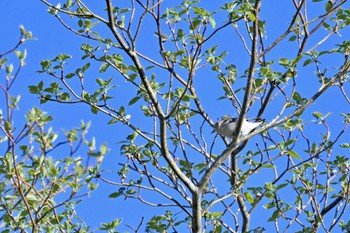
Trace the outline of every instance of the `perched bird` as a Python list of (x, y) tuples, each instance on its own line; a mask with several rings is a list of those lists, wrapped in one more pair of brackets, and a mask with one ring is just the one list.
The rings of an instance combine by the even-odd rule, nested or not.
[[(238, 121), (238, 118), (226, 118), (228, 119), (224, 119), (220, 120), (214, 124), (214, 131), (218, 133), (223, 136), (227, 137), (232, 138)], [(240, 135), (238, 136), (243, 137), (247, 135), (253, 130), (259, 126), (264, 123), (265, 119), (255, 118), (252, 118), (248, 119), (244, 119), (242, 123)]]

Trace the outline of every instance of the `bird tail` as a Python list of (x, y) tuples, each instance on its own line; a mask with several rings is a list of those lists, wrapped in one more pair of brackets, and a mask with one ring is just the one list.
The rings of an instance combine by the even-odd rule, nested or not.
[(256, 118), (256, 122), (263, 123), (265, 122), (265, 119), (260, 118)]
[(259, 118), (247, 118), (248, 121), (259, 123), (264, 123), (265, 121), (265, 119)]

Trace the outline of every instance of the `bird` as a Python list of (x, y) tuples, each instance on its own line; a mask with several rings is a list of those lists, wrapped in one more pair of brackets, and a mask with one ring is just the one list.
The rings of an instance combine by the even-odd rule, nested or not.
[[(226, 137), (233, 138), (233, 135), (235, 131), (238, 120), (238, 118), (225, 118), (227, 119), (222, 119), (216, 122), (213, 127), (215, 132), (216, 132), (221, 135)], [(240, 134), (239, 132), (239, 137), (243, 137), (247, 135), (265, 122), (265, 120), (260, 118), (251, 118), (249, 119), (245, 118), (242, 123), (241, 130)]]

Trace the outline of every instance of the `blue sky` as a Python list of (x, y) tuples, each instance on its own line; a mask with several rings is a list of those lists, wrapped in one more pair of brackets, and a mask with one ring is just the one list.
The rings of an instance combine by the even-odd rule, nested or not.
[[(26, 111), (35, 105), (54, 116), (53, 128), (63, 134), (60, 130), (79, 126), (81, 120), (93, 122), (88, 137), (95, 136), (98, 145), (106, 142), (111, 150), (103, 164), (103, 169), (111, 171), (107, 176), (116, 179), (117, 161), (120, 145), (116, 143), (123, 140), (130, 131), (119, 125), (107, 125), (109, 118), (101, 114), (93, 115), (88, 106), (78, 105), (60, 105), (56, 103), (48, 103), (44, 105), (39, 105), (39, 101), (36, 96), (29, 94), (27, 86), (37, 84), (41, 79), (48, 83), (54, 81), (45, 75), (39, 75), (36, 71), (40, 70), (40, 61), (53, 58), (60, 53), (70, 54), (74, 57), (69, 62), (69, 66), (73, 69), (84, 64), (79, 60), (82, 55), (80, 47), (84, 40), (68, 31), (51, 15), (47, 13), (47, 7), (39, 1), (13, 0), (1, 0), (0, 5), (0, 18), (1, 26), (0, 51), (5, 51), (16, 43), (19, 36), (19, 25), (23, 25), (28, 31), (32, 31), (36, 40), (28, 41), (22, 48), (27, 50), (26, 66), (21, 74), (14, 91), (21, 95), (20, 109), (17, 116), (19, 122)], [(93, 228), (98, 227), (100, 222), (113, 220), (115, 218), (122, 218), (124, 223), (119, 229), (122, 232), (129, 230), (125, 224), (136, 226), (140, 220), (141, 213), (155, 213), (162, 210), (141, 205), (136, 199), (127, 201), (108, 199), (107, 196), (118, 188), (100, 182), (100, 188), (91, 194), (91, 198), (84, 200), (77, 210), (81, 217)], [(265, 1), (263, 1), (262, 16), (267, 22), (267, 29), (268, 35), (266, 45), (272, 42), (286, 28), (292, 12), (288, 12), (290, 4), (285, 1), (277, 1), (264, 8)], [(202, 83), (198, 88), (198, 93), (210, 117), (214, 120), (224, 115), (236, 115), (228, 102), (216, 100), (223, 94), (219, 85), (213, 87), (211, 82), (198, 82)], [(340, 98), (339, 91), (334, 89), (325, 96), (320, 98), (317, 104), (313, 105), (303, 120), (311, 122), (312, 118), (311, 111), (319, 111), (323, 113), (333, 112), (333, 120), (329, 122), (334, 132), (339, 132), (342, 127), (338, 122), (342, 119), (339, 115), (346, 107), (346, 103), (343, 98)], [(229, 54), (225, 61), (245, 66), (249, 65), (249, 57), (234, 45), (239, 42), (237, 35), (221, 33), (216, 40), (211, 41), (213, 45), (220, 40), (228, 46), (219, 48), (228, 50)], [(317, 89), (313, 70), (305, 70), (298, 74), (306, 81), (301, 84), (307, 98)], [(273, 53), (268, 54), (267, 59), (275, 59), (274, 56), (292, 58), (296, 54), (289, 42), (282, 42)], [(319, 47), (320, 50), (327, 49), (344, 40), (350, 36), (349, 30), (340, 36), (334, 36), (326, 45)], [(148, 55), (154, 53), (149, 40), (139, 44), (140, 50)], [(119, 88), (114, 93), (118, 96), (128, 96), (128, 102), (137, 92), (131, 92), (127, 89)], [(335, 70), (334, 57), (324, 60), (331, 72)], [(269, 121), (276, 115), (276, 109), (269, 109), (264, 117)], [(312, 132), (314, 128), (306, 126), (305, 131), (315, 137), (320, 137), (320, 133)], [(210, 74), (199, 71), (196, 78), (202, 79), (209, 78)], [(91, 71), (91, 83), (96, 78), (99, 65), (96, 65), (95, 71)], [(208, 134), (208, 143), (213, 139), (213, 135), (209, 135), (211, 130), (209, 126), (205, 128)], [(224, 148), (223, 144), (219, 144), (215, 150), (218, 155)], [(137, 112), (138, 106), (130, 107), (130, 112)], [(143, 119), (135, 116), (135, 120), (142, 124)], [(345, 138), (349, 138), (349, 132), (341, 142), (346, 142)], [(207, 1), (202, 1), (207, 6), (211, 4)], [(144, 31), (152, 36), (153, 31)], [(319, 34), (316, 38), (321, 38), (325, 35)], [(311, 41), (310, 47), (317, 41)], [(107, 72), (105, 77), (113, 74)], [(104, 10), (99, 9), (102, 15)], [(135, 210), (138, 214), (135, 219)], [(334, 97), (338, 100), (335, 104)], [(226, 185), (224, 180), (221, 185)], [(308, 93), (308, 89), (314, 90)], [(216, 95), (212, 99), (212, 93)], [(334, 107), (336, 103), (340, 107)], [(124, 83), (120, 82), (121, 88)], [(278, 107), (278, 102), (274, 107)], [(254, 116), (253, 111), (250, 116)]]

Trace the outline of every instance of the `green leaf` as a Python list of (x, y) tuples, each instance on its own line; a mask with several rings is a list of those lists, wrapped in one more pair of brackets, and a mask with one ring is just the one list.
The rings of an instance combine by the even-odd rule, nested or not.
[(129, 106), (134, 104), (142, 97), (139, 96), (137, 96), (135, 97), (129, 101), (128, 106), (129, 104)]
[(129, 75), (128, 75), (130, 80), (132, 81), (135, 80), (138, 75), (139, 74), (131, 74)]
[(201, 20), (197, 19), (195, 20), (193, 20), (191, 25), (190, 26), (190, 30), (192, 30), (192, 31), (196, 29), (202, 22)]
[(81, 27), (83, 26), (83, 21), (80, 19), (78, 22), (78, 26)]
[(49, 7), (48, 12), (50, 14), (56, 15), (57, 14), (57, 10), (52, 7)]
[(210, 16), (209, 19), (212, 26), (214, 29), (216, 27), (216, 23), (214, 19), (212, 19), (214, 18)]
[(332, 1), (327, 1), (327, 2), (325, 6), (325, 10), (328, 12), (333, 8), (333, 4)]
[(5, 121), (4, 123), (5, 129), (7, 132), (11, 131), (12, 127), (10, 122), (9, 121)]
[(50, 168), (50, 175), (54, 177), (56, 177), (58, 174), (58, 170), (53, 166), (51, 167)]
[(70, 55), (64, 54), (60, 54), (55, 58), (60, 61), (64, 61), (64, 60), (72, 58), (72, 56)]
[(82, 70), (83, 74), (90, 66), (90, 63), (85, 64), (82, 68)]
[(114, 118), (112, 119), (106, 124), (110, 125), (115, 123), (119, 121), (118, 119)]
[(264, 205), (263, 204), (263, 208), (268, 209), (274, 208), (276, 205), (272, 202), (269, 203)]
[(350, 144), (348, 143), (342, 143), (341, 145), (340, 143), (340, 147), (345, 148), (350, 148)]
[(306, 62), (303, 63), (303, 67), (307, 66), (308, 65), (312, 62), (314, 61), (312, 59), (308, 59), (304, 61)]
[(292, 96), (293, 100), (294, 100), (298, 103), (296, 104), (301, 104), (303, 100), (303, 99), (299, 93), (298, 92), (294, 92)]
[(216, 223), (215, 226), (214, 231), (211, 232), (214, 233), (222, 233), (223, 232), (222, 229), (222, 224), (218, 223)]
[(99, 71), (100, 73), (104, 73), (108, 68), (110, 65), (107, 63), (103, 63), (100, 67)]
[(89, 185), (89, 189), (92, 191), (96, 190), (98, 186), (98, 183), (97, 185), (94, 183), (90, 183)]
[(119, 112), (119, 115), (123, 116), (125, 114), (125, 110), (124, 106), (121, 106), (119, 109), (118, 114)]
[(250, 12), (247, 14), (249, 18), (251, 21), (255, 21), (256, 17), (253, 13)]
[(13, 221), (12, 218), (8, 215), (10, 214), (5, 213), (3, 216), (4, 222), (8, 224), (6, 225), (11, 225), (9, 224)]
[(176, 56), (180, 56), (186, 52), (185, 50), (179, 50), (173, 54)]
[(70, 100), (71, 98), (69, 93), (65, 92), (64, 92), (60, 94), (59, 97), (61, 100)]
[(279, 211), (277, 210), (275, 210), (272, 215), (268, 220), (270, 222), (275, 221), (279, 216)]
[(291, 150), (289, 150), (288, 149), (287, 154), (296, 159), (301, 160), (300, 156), (295, 152)]
[(151, 110), (149, 109), (150, 108), (144, 105), (142, 106), (141, 107), (142, 111), (143, 110), (145, 116), (150, 117), (148, 116), (153, 116), (153, 114)]
[(315, 118), (320, 119), (322, 119), (322, 114), (319, 112), (313, 112), (313, 114), (312, 114)]
[(284, 147), (286, 147), (294, 143), (296, 140), (297, 139), (294, 138), (290, 139), (284, 143)]
[(7, 66), (6, 65), (5, 70), (7, 74), (11, 74), (13, 70), (13, 68), (14, 68), (12, 64), (11, 64)]
[(193, 7), (194, 12), (199, 15), (202, 16), (209, 16), (210, 14), (208, 11), (203, 8), (197, 7)]
[[(325, 23), (322, 25), (326, 30), (332, 30), (332, 28), (329, 24)], [(320, 55), (321, 55), (321, 54), (320, 53)]]
[(276, 187), (276, 190), (282, 189), (283, 188), (289, 185), (286, 183), (282, 184), (281, 184)]
[(48, 60), (44, 60), (40, 62), (40, 64), (44, 70), (48, 69), (51, 65), (51, 62)]
[(136, 190), (132, 189), (130, 189), (126, 191), (127, 194), (132, 195), (136, 193)]
[(2, 66), (6, 63), (8, 59), (6, 58), (2, 59), (0, 61), (0, 70)]
[(290, 37), (289, 40), (290, 41), (295, 41), (297, 37), (295, 36), (297, 35), (294, 35)]
[(44, 104), (45, 103), (50, 99), (51, 99), (51, 95), (48, 94), (43, 96), (40, 98), (40, 104)]
[(217, 218), (221, 216), (222, 216), (223, 212), (213, 212), (211, 213), (212, 217)]
[(196, 164), (193, 168), (195, 170), (199, 170), (203, 168), (207, 168), (208, 166), (208, 164), (206, 163), (198, 163), (200, 164)]
[(16, 56), (20, 59), (21, 59), (21, 60), (26, 58), (27, 53), (25, 49), (23, 53), (20, 51), (15, 51)]
[(91, 107), (91, 111), (93, 114), (97, 114), (98, 112), (98, 108), (96, 108), (93, 104)]
[(290, 60), (286, 58), (280, 58), (279, 60), (279, 64), (284, 66), (288, 68), (289, 66), (290, 68)]
[(271, 164), (263, 164), (262, 167), (267, 168), (275, 168), (275, 166)]
[(118, 197), (123, 194), (120, 192), (114, 192), (112, 193), (108, 196), (108, 197), (113, 199)]
[(96, 81), (100, 86), (104, 86), (105, 82), (103, 79), (99, 78), (97, 78)]
[(68, 79), (69, 79), (75, 76), (75, 74), (74, 73), (70, 73), (66, 75), (65, 78)]
[(244, 195), (247, 201), (251, 204), (255, 203), (254, 202), (254, 199), (250, 192), (245, 192)]
[(133, 142), (137, 136), (139, 134), (137, 132), (133, 132), (133, 133), (127, 136), (127, 139), (131, 142)]
[(100, 156), (103, 156), (107, 154), (108, 150), (108, 148), (106, 144), (102, 144), (100, 147)]
[(28, 87), (28, 88), (30, 92), (30, 93), (35, 94), (40, 94), (41, 91), (40, 90), (38, 87), (38, 86), (31, 85), (29, 86)]
[(270, 182), (266, 182), (268, 183), (265, 183), (264, 188), (269, 191), (275, 191), (275, 185)]
[(192, 163), (185, 160), (180, 160), (179, 162), (180, 166), (186, 169), (192, 169), (193, 168), (193, 164)]

